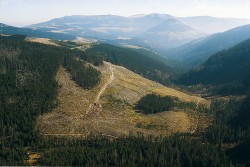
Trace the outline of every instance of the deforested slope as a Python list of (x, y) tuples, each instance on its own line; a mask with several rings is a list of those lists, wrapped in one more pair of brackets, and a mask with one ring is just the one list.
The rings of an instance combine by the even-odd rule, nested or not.
[[(92, 134), (96, 134), (114, 137), (126, 135), (130, 132), (135, 133), (140, 132), (146, 135), (168, 135), (175, 132), (191, 132), (195, 126), (194, 122), (195, 116), (189, 113), (196, 113), (193, 111), (187, 112), (183, 110), (176, 110), (164, 112), (152, 115), (144, 115), (136, 112), (133, 108), (134, 104), (143, 96), (150, 93), (154, 93), (162, 95), (162, 96), (169, 95), (177, 97), (182, 101), (191, 102), (207, 105), (207, 101), (198, 97), (189, 95), (164, 86), (144, 78), (122, 67), (105, 62), (102, 66), (96, 68), (101, 72), (102, 80), (97, 86), (90, 90), (85, 90), (78, 86), (75, 82), (71, 80), (69, 73), (61, 67), (56, 77), (60, 87), (59, 92), (59, 106), (51, 112), (43, 115), (38, 119), (38, 127), (43, 135), (50, 136), (68, 136), (85, 137), (92, 133)], [(97, 102), (96, 100), (102, 90), (102, 92)]]

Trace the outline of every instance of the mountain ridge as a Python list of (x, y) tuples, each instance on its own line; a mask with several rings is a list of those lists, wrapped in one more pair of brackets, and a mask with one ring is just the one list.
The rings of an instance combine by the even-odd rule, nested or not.
[[(250, 19), (239, 19), (207, 17), (200, 16), (196, 17), (178, 17), (166, 14), (154, 13), (150, 14), (142, 14), (129, 16), (107, 15), (75, 15), (56, 18), (43, 23), (33, 24), (25, 27), (48, 32), (55, 32), (71, 34), (72, 35), (87, 38), (95, 38), (107, 42), (111, 41), (119, 45), (131, 45), (131, 44), (152, 49), (167, 49), (177, 47), (196, 39), (206, 36), (206, 35), (227, 30), (239, 26), (250, 23)], [(213, 28), (213, 32), (207, 32), (208, 20), (212, 20), (211, 28)], [(171, 26), (165, 22), (171, 22), (171, 18), (177, 20), (178, 24)], [(132, 38), (129, 40), (116, 40), (119, 38)], [(181, 29), (186, 26), (182, 32), (176, 30)], [(199, 26), (199, 22), (204, 26)], [(155, 32), (151, 30), (159, 30)]]
[[(50, 21), (38, 24), (27, 26), (29, 28), (38, 29), (44, 31), (56, 31), (71, 34), (76, 36), (94, 38), (105, 40), (115, 39), (119, 37), (128, 38), (136, 38), (140, 39), (141, 43), (150, 43), (154, 45), (151, 47), (156, 47), (160, 44), (164, 47), (171, 47), (176, 46), (183, 44), (183, 41), (190, 41), (194, 39), (203, 35), (203, 34), (195, 30), (190, 27), (186, 27), (185, 31), (188, 33), (182, 34), (176, 37), (171, 34), (178, 34), (178, 32), (173, 29), (168, 29), (168, 27), (157, 27), (162, 29), (156, 33), (152, 31), (151, 32), (152, 34), (150, 39), (146, 38), (148, 30), (155, 28), (159, 25), (165, 22), (172, 21), (168, 19), (174, 19), (179, 20), (174, 17), (170, 15), (151, 14), (140, 17), (125, 17), (113, 15), (106, 15), (74, 16), (67, 16), (50, 20)], [(165, 40), (169, 38), (175, 38), (175, 45), (167, 40)], [(181, 27), (183, 23), (180, 20), (175, 27), (176, 30), (179, 25)], [(186, 35), (192, 30), (197, 32), (190, 36)], [(166, 33), (162, 33), (162, 36), (160, 31), (164, 32), (169, 30), (171, 37)], [(158, 38), (162, 39), (160, 41), (154, 40)], [(154, 37), (154, 34), (158, 34), (160, 34), (156, 37)], [(180, 37), (184, 36), (184, 38)]]
[(213, 85), (217, 86), (215, 91), (220, 94), (244, 94), (249, 92), (249, 86), (250, 82), (249, 78), (250, 72), (249, 68), (250, 64), (250, 37), (249, 39), (238, 44), (226, 50), (220, 51), (213, 55), (205, 62), (201, 65), (194, 68), (187, 73), (182, 76), (179, 81), (184, 84), (189, 85), (196, 84)]
[(0, 24), (0, 34), (13, 35), (18, 34), (23, 35), (27, 35), (29, 37), (34, 37), (49, 38), (59, 40), (71, 40), (75, 38), (74, 36), (67, 34), (58, 33), (48, 32), (41, 31), (37, 30), (33, 30), (28, 28), (21, 28), (15, 27), (1, 23)]
[(184, 62), (189, 65), (193, 66), (198, 65), (202, 63), (211, 56), (217, 52), (234, 46), (241, 42), (250, 38), (250, 24), (248, 25), (240, 26), (221, 33), (217, 33), (212, 35), (195, 40), (189, 43), (183, 45), (179, 47), (175, 48), (170, 51), (169, 52), (170, 57)]

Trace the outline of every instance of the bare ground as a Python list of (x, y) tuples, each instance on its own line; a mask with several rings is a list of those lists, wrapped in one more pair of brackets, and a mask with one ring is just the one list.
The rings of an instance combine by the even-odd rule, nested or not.
[[(166, 136), (176, 132), (191, 132), (195, 128), (197, 124), (195, 115), (196, 111), (191, 111), (192, 113), (185, 111), (178, 111), (164, 112), (152, 115), (146, 115), (140, 114), (134, 111), (133, 106), (142, 96), (153, 92), (162, 95), (170, 95), (179, 97), (180, 100), (198, 102), (201, 104), (208, 105), (207, 101), (201, 98), (183, 93), (143, 78), (122, 67), (112, 65), (105, 62), (103, 66), (99, 68), (102, 74), (102, 80), (96, 87), (91, 90), (85, 90), (78, 86), (70, 79), (70, 75), (61, 66), (56, 78), (60, 86), (58, 100), (59, 98), (59, 106), (51, 112), (40, 116), (38, 120), (38, 127), (42, 134), (47, 135), (84, 137), (92, 133), (106, 136), (115, 137), (127, 135), (131, 132), (136, 133), (140, 132), (146, 135), (164, 135)], [(88, 112), (90, 107), (92, 112)]]
[(40, 38), (30, 37), (26, 37), (26, 39), (24, 40), (32, 42), (36, 42), (49, 45), (59, 46), (59, 45), (53, 42), (49, 39), (47, 38)]

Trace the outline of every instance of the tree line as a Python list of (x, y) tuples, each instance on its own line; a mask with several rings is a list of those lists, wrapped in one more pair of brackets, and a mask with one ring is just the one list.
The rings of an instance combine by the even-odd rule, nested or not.
[[(27, 150), (26, 148), (37, 142), (39, 138), (39, 134), (36, 128), (36, 120), (38, 116), (46, 112), (49, 112), (58, 105), (57, 96), (59, 87), (55, 77), (60, 65), (64, 65), (64, 60), (73, 60), (69, 63), (78, 64), (72, 66), (71, 70), (82, 76), (78, 77), (75, 77), (77, 81), (86, 78), (92, 77), (92, 82), (88, 83), (90, 85), (82, 84), (84, 88), (88, 87), (89, 88), (94, 86), (99, 81), (99, 72), (92, 68), (88, 67), (78, 70), (79, 65), (84, 66), (82, 61), (91, 60), (91, 62), (96, 62), (100, 63), (100, 60), (82, 53), (76, 50), (72, 50), (58, 47), (24, 41), (25, 37), (26, 36), (17, 35), (13, 36), (0, 36), (0, 165), (20, 165), (25, 164), (25, 160), (27, 157)], [(80, 58), (79, 63), (73, 61), (75, 57)], [(80, 70), (85, 70), (84, 73)]]
[(173, 75), (173, 71), (166, 63), (162, 57), (154, 53), (145, 50), (139, 49), (121, 48), (123, 47), (114, 46), (107, 44), (99, 43), (101, 44), (93, 44), (91, 48), (87, 49), (86, 52), (88, 54), (97, 55), (103, 58), (103, 60), (107, 61), (120, 66), (123, 66), (128, 69), (146, 78), (159, 82), (163, 84), (168, 84), (170, 83), (170, 79)]
[(250, 61), (250, 39), (249, 39), (229, 49), (221, 51), (211, 56), (206, 62), (199, 66), (194, 68), (179, 78), (178, 83), (186, 85), (192, 85), (201, 84), (205, 86), (210, 88), (208, 92), (212, 95), (220, 94), (221, 95), (239, 95), (249, 93), (250, 77), (249, 79), (250, 73), (250, 67), (249, 69)]
[(170, 137), (145, 137), (139, 134), (136, 136), (121, 137), (117, 139), (111, 140), (108, 138), (97, 136), (90, 137), (84, 140), (80, 139), (71, 139), (73, 140), (58, 138), (52, 138), (42, 147), (43, 151), (43, 158), (37, 163), (41, 165), (58, 166), (155, 166), (164, 167), (168, 166), (185, 167), (200, 167), (215, 166), (226, 167), (230, 165), (230, 161), (228, 161), (226, 154), (218, 147), (214, 147), (207, 143), (203, 143), (198, 140), (193, 139), (189, 136), (177, 135)]
[(179, 109), (187, 108), (191, 109), (195, 109), (196, 107), (196, 105), (194, 103), (190, 102), (184, 102), (180, 101), (177, 97), (169, 96), (162, 96), (152, 93), (144, 96), (135, 104), (134, 108), (139, 112), (141, 112), (145, 114), (154, 114), (160, 112), (173, 110), (178, 108)]
[[(70, 66), (72, 71), (76, 71), (82, 61), (90, 60), (97, 63), (100, 60), (95, 58), (91, 59), (91, 55), (85, 55), (78, 51), (58, 47), (23, 41), (24, 36), (10, 37), (4, 37), (0, 36), (0, 165), (29, 165), (27, 161), (29, 150), (41, 153), (42, 157), (38, 160), (36, 165), (52, 166), (177, 166), (192, 167), (213, 166), (220, 167), (233, 165), (238, 166), (249, 165), (249, 158), (244, 155), (248, 155), (249, 137), (249, 96), (243, 100), (232, 98), (228, 101), (224, 101), (220, 100), (214, 101), (209, 109), (203, 107), (199, 108), (199, 112), (210, 115), (214, 118), (213, 124), (204, 131), (199, 129), (195, 134), (179, 134), (168, 137), (146, 137), (140, 134), (134, 136), (120, 137), (116, 139), (111, 139), (98, 136), (91, 136), (85, 139), (52, 138), (54, 137), (42, 138), (36, 128), (36, 119), (41, 113), (49, 112), (58, 105), (57, 96), (59, 86), (55, 79), (56, 73), (61, 65)], [(162, 97), (150, 97), (161, 102)], [(233, 144), (237, 146), (233, 148), (229, 147)], [(84, 68), (89, 66), (87, 64), (83, 64)], [(172, 100), (166, 99), (171, 104)], [(78, 65), (69, 65), (74, 63)], [(157, 105), (156, 108), (162, 108)]]

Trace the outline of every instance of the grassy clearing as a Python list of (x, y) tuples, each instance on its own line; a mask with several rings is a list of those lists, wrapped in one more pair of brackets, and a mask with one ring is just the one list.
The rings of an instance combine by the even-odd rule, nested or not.
[(26, 37), (26, 39), (24, 40), (31, 42), (36, 42), (49, 45), (59, 46), (59, 45), (47, 38), (40, 38), (30, 37)]
[(145, 115), (135, 112), (133, 108), (134, 104), (142, 97), (149, 93), (155, 93), (164, 96), (169, 95), (178, 97), (181, 101), (197, 103), (199, 100), (200, 104), (206, 105), (210, 104), (205, 99), (180, 92), (144, 78), (122, 67), (113, 65), (114, 79), (111, 84), (109, 84), (100, 98), (99, 102), (101, 109), (90, 114), (85, 114), (89, 107), (94, 101), (98, 93), (105, 84), (109, 81), (111, 72), (109, 65), (105, 62), (103, 66), (98, 68), (102, 75), (101, 84), (90, 90), (85, 90), (79, 87), (70, 79), (70, 75), (62, 68), (58, 71), (57, 78), (60, 86), (59, 95), (59, 106), (51, 112), (43, 115), (38, 119), (38, 127), (43, 135), (59, 135), (77, 136), (81, 137), (89, 135), (90, 133), (114, 137), (126, 135), (130, 133), (143, 133), (146, 135), (162, 135), (166, 136), (178, 132), (190, 132), (195, 126), (195, 111), (184, 109), (177, 111), (164, 112), (152, 115)]

